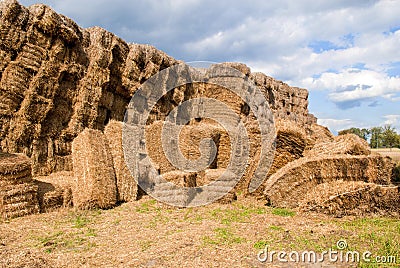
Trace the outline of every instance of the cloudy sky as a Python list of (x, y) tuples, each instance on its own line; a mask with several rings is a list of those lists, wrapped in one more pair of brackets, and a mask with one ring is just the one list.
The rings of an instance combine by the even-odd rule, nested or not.
[[(39, 0), (61, 13), (70, 17), (83, 27), (100, 26), (116, 34), (129, 42), (152, 44), (177, 59), (188, 61), (200, 60), (217, 62), (236, 61), (245, 63), (255, 71), (261, 71), (293, 86), (306, 87), (310, 92), (310, 111), (319, 118), (319, 123), (327, 126), (333, 131), (351, 127), (369, 127), (379, 125), (390, 124), (400, 130), (400, 1), (342, 0), (329, 1), (307, 0), (232, 1), (222, 0), (145, 0), (130, 1), (122, 0)], [(20, 0), (23, 5), (31, 5), (37, 1)]]

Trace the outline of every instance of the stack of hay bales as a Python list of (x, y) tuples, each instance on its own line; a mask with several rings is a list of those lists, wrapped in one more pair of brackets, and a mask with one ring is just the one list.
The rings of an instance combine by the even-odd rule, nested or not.
[(115, 120), (111, 120), (105, 127), (104, 134), (108, 142), (113, 161), (114, 171), (115, 171), (116, 181), (118, 192), (118, 201), (127, 202), (137, 200), (138, 196), (138, 187), (137, 183), (133, 177), (125, 162), (122, 141), (122, 133), (123, 123)]
[(56, 210), (62, 208), (70, 207), (73, 205), (72, 198), (72, 185), (75, 179), (72, 172), (62, 171), (64, 172), (60, 172), (54, 173), (48, 176), (44, 176), (36, 177), (34, 182), (38, 187), (38, 199), (40, 207), (40, 213), (48, 212)]
[[(272, 175), (266, 183), (264, 194), (267, 200), (271, 205), (281, 207), (300, 207), (304, 210), (317, 211), (337, 216), (350, 215), (362, 215), (372, 213), (395, 213), (398, 209), (400, 196), (398, 187), (392, 185), (394, 164), (390, 159), (376, 154), (372, 154), (367, 142), (363, 139), (353, 134), (348, 134), (332, 138), (324, 134), (323, 141), (315, 144), (304, 152), (304, 157), (289, 163)], [(324, 133), (323, 129), (319, 128)]]
[(117, 191), (116, 182), (111, 153), (103, 133), (101, 131), (92, 129), (86, 129), (74, 139), (72, 146), (73, 167), (75, 179), (73, 186), (73, 202), (76, 207), (85, 209), (90, 208), (101, 208), (106, 209), (115, 206), (117, 199)]
[(0, 217), (6, 219), (37, 213), (39, 213), (39, 204), (37, 196), (38, 187), (33, 182), (31, 172), (31, 163), (29, 158), (23, 155), (17, 154), (0, 153)]
[[(196, 172), (187, 172), (179, 170), (170, 163), (164, 153), (161, 140), (163, 121), (156, 121), (146, 127), (146, 144), (147, 152), (153, 163), (165, 180), (182, 187), (198, 187), (208, 184), (217, 179), (224, 173), (229, 163), (231, 154), (230, 149), (231, 147), (229, 135), (224, 128), (214, 121), (205, 119), (198, 122), (193, 120), (183, 127), (179, 135), (179, 149), (185, 158), (193, 161), (198, 159), (201, 155), (199, 148), (202, 140), (206, 138), (212, 139), (218, 149), (215, 158), (207, 169)], [(227, 196), (217, 201), (225, 203), (235, 200), (236, 196), (233, 192), (227, 194)], [(190, 205), (190, 197), (180, 196), (182, 200), (188, 197), (188, 203), (185, 205)], [(159, 186), (158, 191), (164, 191), (165, 187)], [(226, 189), (216, 189), (223, 191)], [(169, 193), (163, 193), (164, 196)]]

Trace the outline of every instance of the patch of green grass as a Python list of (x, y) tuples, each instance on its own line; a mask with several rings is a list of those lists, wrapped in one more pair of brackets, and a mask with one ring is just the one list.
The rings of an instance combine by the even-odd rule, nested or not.
[(163, 215), (162, 211), (157, 209), (156, 214), (148, 223), (146, 227), (151, 229), (155, 229), (158, 225), (159, 224), (167, 224), (170, 220), (171, 219), (167, 216)]
[(285, 208), (273, 208), (272, 210), (272, 214), (275, 215), (281, 216), (284, 217), (291, 217), (295, 216), (295, 212)]
[(363, 218), (342, 222), (336, 222), (341, 228), (350, 232), (358, 232), (357, 239), (353, 239), (353, 236), (345, 239), (356, 247), (365, 250), (375, 250), (376, 253), (383, 254), (391, 253), (395, 251), (400, 252), (400, 245), (398, 241), (400, 241), (400, 221), (396, 219), (384, 218)]
[(54, 251), (76, 251), (87, 250), (97, 245), (92, 242), (92, 238), (97, 236), (96, 230), (93, 223), (96, 217), (103, 213), (99, 210), (94, 210), (90, 211), (71, 212), (67, 214), (69, 215), (61, 220), (56, 221), (48, 227), (53, 231), (42, 233), (44, 232), (31, 232), (30, 237), (32, 242), (32, 246), (42, 248), (44, 252), (50, 253)]
[(229, 225), (234, 222), (248, 222), (251, 216), (257, 214), (261, 214), (265, 213), (265, 209), (263, 208), (251, 207), (242, 206), (244, 205), (240, 205), (232, 209), (223, 209), (219, 208), (215, 209), (210, 212), (212, 219), (218, 220), (223, 224)]
[(254, 248), (257, 249), (265, 249), (266, 246), (269, 245), (269, 242), (265, 240), (262, 240), (255, 242), (253, 245)]
[(214, 230), (214, 234), (215, 233), (213, 237), (205, 236), (203, 238), (203, 243), (207, 245), (229, 245), (234, 244), (241, 243), (245, 241), (245, 239), (233, 233), (230, 229), (226, 228), (217, 228), (215, 229)]
[(82, 215), (77, 215), (73, 220), (73, 228), (82, 228), (86, 226), (90, 221), (88, 218)]
[(295, 242), (291, 244), (291, 248), (293, 248), (299, 250), (312, 250), (316, 252), (322, 252), (329, 249), (330, 248), (325, 245), (328, 244), (324, 242), (324, 240), (319, 237), (315, 237), (308, 235), (299, 235), (301, 236), (297, 236), (294, 238)]
[[(400, 261), (400, 221), (396, 219), (380, 217), (381, 218), (361, 218), (350, 220), (335, 220), (334, 223), (343, 230), (354, 235), (351, 235), (344, 237), (350, 250), (355, 250), (362, 253), (369, 250), (372, 254), (370, 263), (361, 262), (359, 267), (399, 267)], [(378, 256), (385, 256), (383, 257), (395, 256), (396, 264), (385, 263), (384, 265), (376, 262), (375, 257)]]
[(91, 228), (87, 228), (87, 230), (85, 234), (85, 235), (89, 237), (93, 237), (97, 236), (97, 234), (95, 230), (96, 229)]
[(76, 251), (83, 250), (87, 250), (97, 245), (96, 244), (88, 240), (86, 236), (92, 236), (96, 234), (92, 228), (88, 233), (84, 234), (83, 232), (75, 232), (69, 233), (62, 231), (57, 231), (43, 235), (44, 236), (35, 237), (36, 241), (35, 247), (43, 248), (43, 252), (50, 253), (56, 250), (72, 250)]
[(276, 231), (283, 231), (284, 229), (283, 228), (279, 226), (278, 226), (273, 225), (269, 226), (269, 229)]
[(51, 233), (42, 237), (39, 237), (37, 238), (38, 242), (37, 246), (39, 246), (46, 247), (45, 252), (50, 253), (59, 243), (63, 241), (62, 238), (62, 237), (64, 234), (64, 232), (60, 231), (52, 233)]
[(197, 215), (194, 217), (194, 221), (198, 222), (202, 222), (203, 221), (203, 217), (201, 215)]
[(69, 212), (67, 217), (59, 218), (61, 219), (54, 222), (54, 228), (59, 228), (62, 226), (64, 226), (72, 224), (73, 229), (74, 228), (78, 228), (78, 229), (86, 227), (88, 224), (92, 224), (96, 219), (96, 218), (102, 214), (102, 210), (98, 209), (93, 209), (95, 210), (74, 211)]
[(149, 240), (144, 240), (146, 241), (140, 241), (139, 244), (141, 248), (141, 251), (145, 251), (151, 247), (154, 242)]
[(183, 221), (187, 221), (191, 223), (201, 223), (203, 220), (204, 219), (202, 215), (200, 214), (199, 214), (198, 210), (191, 208), (186, 208), (184, 211)]
[(140, 206), (136, 208), (136, 212), (143, 213), (148, 213), (153, 211), (157, 209), (155, 207), (156, 201), (157, 200), (152, 199), (147, 201), (146, 201), (141, 204)]
[(190, 215), (191, 213), (192, 215), (193, 209), (194, 208), (187, 208), (184, 213), (183, 220), (185, 221), (190, 219), (191, 218)]

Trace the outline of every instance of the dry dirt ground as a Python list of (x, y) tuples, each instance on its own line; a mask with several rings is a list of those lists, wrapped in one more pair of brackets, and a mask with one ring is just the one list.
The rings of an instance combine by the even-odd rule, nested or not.
[[(212, 204), (204, 207), (179, 209), (165, 206), (145, 196), (137, 202), (125, 203), (113, 209), (108, 210), (78, 211), (67, 209), (50, 213), (23, 217), (0, 223), (0, 267), (230, 267), (350, 267), (350, 264), (319, 265), (268, 263), (262, 263), (257, 260), (257, 253), (268, 244), (272, 250), (313, 250), (321, 252), (330, 248), (335, 249), (337, 240), (345, 238), (350, 250), (370, 250), (373, 254), (392, 255), (398, 254), (400, 247), (400, 223), (399, 219), (379, 217), (355, 218), (350, 217), (337, 219), (319, 214), (306, 214), (295, 211), (266, 207), (262, 201), (240, 198), (231, 204)], [(361, 267), (376, 267), (363, 263)], [(379, 267), (392, 267), (387, 264)]]

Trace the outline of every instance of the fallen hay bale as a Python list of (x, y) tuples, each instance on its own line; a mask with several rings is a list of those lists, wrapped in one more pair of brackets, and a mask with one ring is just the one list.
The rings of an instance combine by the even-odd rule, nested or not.
[(101, 208), (106, 209), (115, 206), (117, 199), (117, 191), (115, 175), (113, 167), (112, 157), (104, 136), (100, 130), (86, 129), (74, 139), (72, 146), (73, 168), (75, 180), (72, 189), (73, 197), (73, 202), (76, 207), (84, 209), (93, 208)]
[(122, 131), (123, 123), (115, 120), (111, 120), (106, 126), (104, 132), (105, 138), (107, 139), (113, 160), (113, 164), (116, 178), (118, 198), (118, 201), (123, 201), (127, 202), (137, 200), (138, 196), (138, 187), (137, 183), (132, 175), (125, 162), (123, 149), (122, 142)]
[(339, 217), (351, 215), (356, 216), (362, 216), (367, 214), (392, 215), (399, 215), (400, 203), (400, 190), (398, 186), (390, 185), (378, 185), (373, 183), (359, 182), (350, 182), (341, 180), (339, 181), (324, 183), (317, 186), (306, 195), (300, 206), (303, 211), (313, 211), (327, 214)]
[(38, 187), (32, 183), (31, 168), (31, 163), (29, 158), (20, 154), (11, 154), (0, 152), (0, 217), (6, 219), (37, 213), (39, 213), (39, 205), (37, 196)]
[(265, 197), (271, 205), (279, 207), (297, 207), (307, 192), (322, 183), (340, 180), (349, 181), (361, 181), (379, 184), (388, 185), (391, 183), (393, 164), (389, 158), (385, 158), (377, 155), (363, 156), (337, 155), (332, 156), (306, 157), (293, 161), (275, 173), (267, 180), (264, 192)]
[(348, 134), (344, 135), (340, 135), (335, 137), (333, 141), (324, 142), (316, 144), (312, 149), (305, 153), (306, 156), (331, 155), (343, 154), (356, 155), (367, 155), (371, 154), (371, 151), (367, 142), (367, 141), (353, 134)]
[(53, 211), (62, 208), (70, 207), (73, 205), (72, 200), (72, 185), (75, 179), (72, 172), (57, 172), (59, 173), (54, 173), (48, 176), (41, 176), (35, 178), (34, 182), (38, 187), (38, 197), (40, 209), (41, 213)]

